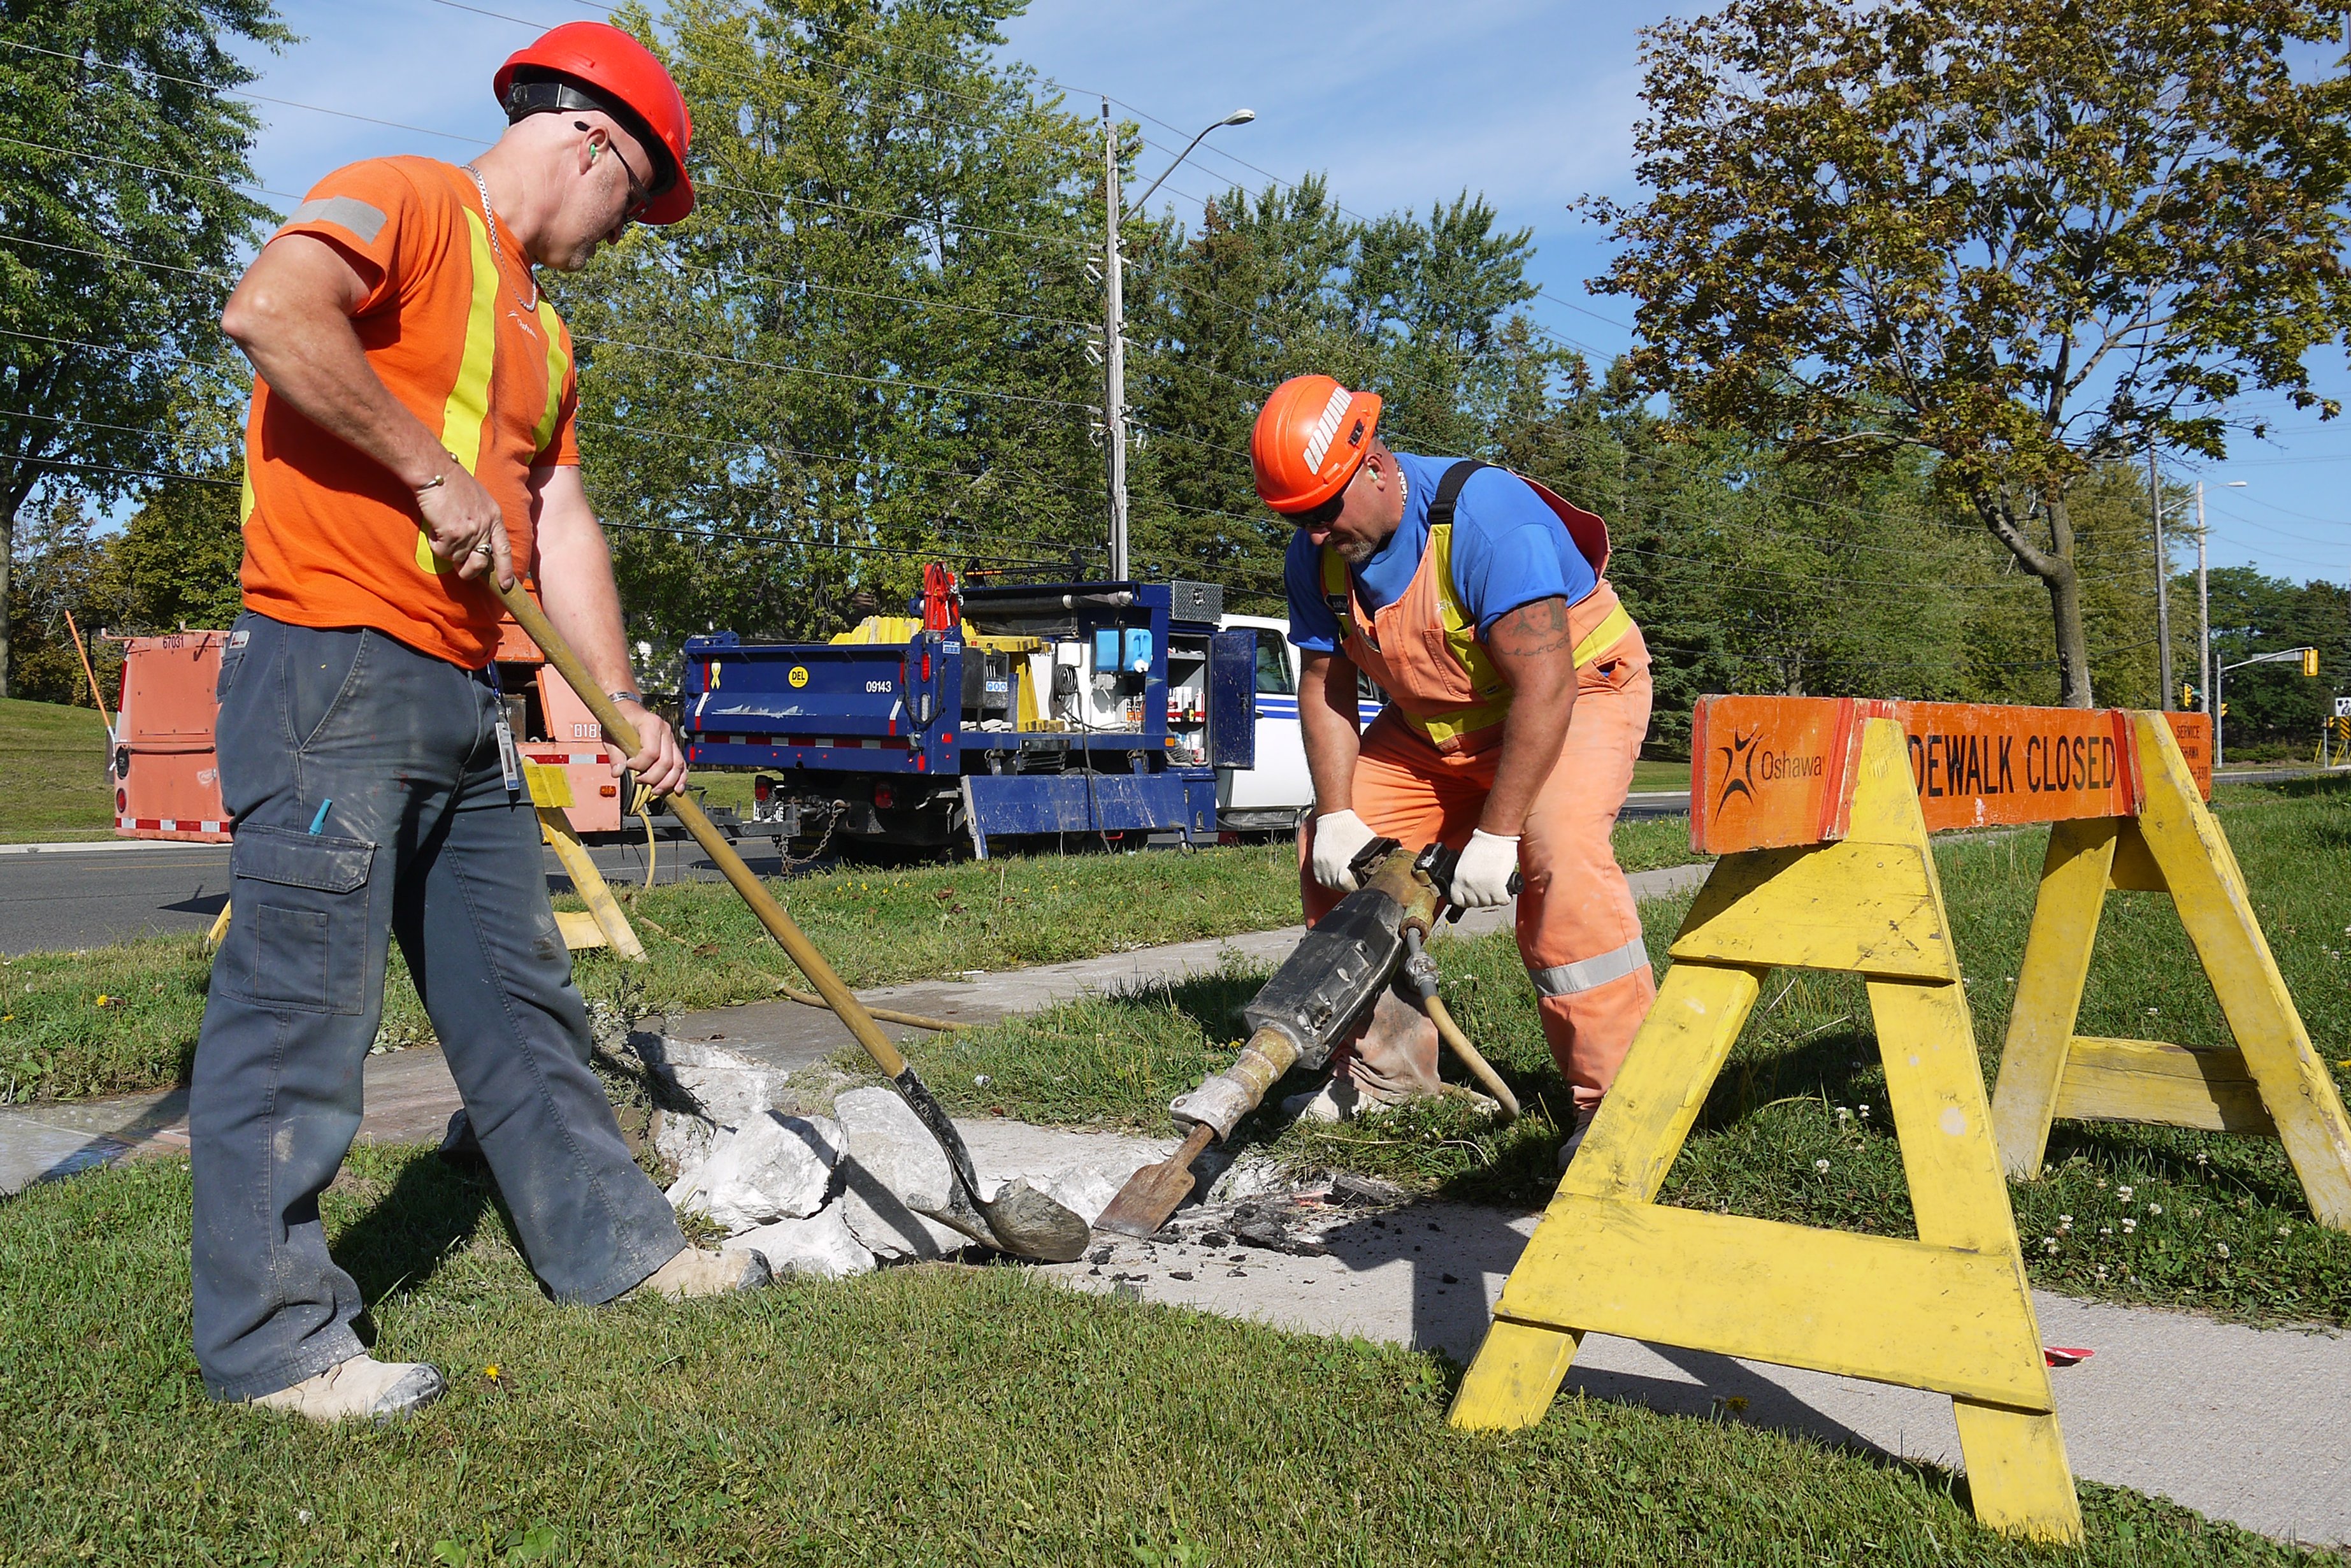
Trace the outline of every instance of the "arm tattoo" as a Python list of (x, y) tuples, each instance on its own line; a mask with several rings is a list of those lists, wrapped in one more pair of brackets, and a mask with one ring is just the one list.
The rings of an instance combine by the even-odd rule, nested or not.
[(1488, 641), (1496, 651), (1515, 658), (1539, 657), (1573, 647), (1568, 607), (1562, 598), (1553, 597), (1531, 602), (1504, 615), (1496, 622)]

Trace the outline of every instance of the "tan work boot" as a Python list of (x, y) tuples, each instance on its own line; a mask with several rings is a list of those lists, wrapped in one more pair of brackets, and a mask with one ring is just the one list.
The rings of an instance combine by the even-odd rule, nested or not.
[(764, 1254), (751, 1249), (702, 1249), (689, 1246), (619, 1299), (625, 1301), (656, 1293), (673, 1301), (758, 1289), (772, 1283), (771, 1270)]
[(319, 1424), (330, 1425), (352, 1417), (381, 1422), (406, 1416), (442, 1396), (447, 1389), (442, 1375), (429, 1364), (386, 1364), (363, 1354), (287, 1387), (249, 1402), (260, 1407), (294, 1413)]

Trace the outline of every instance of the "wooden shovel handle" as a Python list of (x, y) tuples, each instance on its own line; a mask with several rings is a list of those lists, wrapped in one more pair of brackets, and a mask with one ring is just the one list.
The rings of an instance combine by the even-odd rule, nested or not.
[[(684, 792), (669, 797), (669, 807), (760, 921), (885, 1073), (894, 1079), (908, 1071), (906, 1061), (826, 960), (690, 796)], [(593, 714), (607, 737), (629, 756), (641, 749), (640, 738), (519, 581), (513, 588), (499, 587), (494, 575), (486, 575), (486, 582)]]

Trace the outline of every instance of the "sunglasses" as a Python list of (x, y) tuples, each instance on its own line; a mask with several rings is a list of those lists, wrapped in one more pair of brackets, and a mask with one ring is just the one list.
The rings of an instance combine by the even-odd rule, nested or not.
[(1335, 522), (1343, 510), (1347, 494), (1354, 480), (1364, 470), (1361, 461), (1334, 494), (1322, 503), (1307, 511), (1286, 515), (1295, 528), (1302, 530), (1327, 527)]
[[(639, 180), (625, 155), (607, 134), (605, 140), (597, 145), (601, 149), (613, 152), (628, 183), (630, 202), (622, 215), (624, 223), (636, 221), (653, 198), (653, 193), (647, 183)], [(604, 134), (582, 121), (575, 121), (575, 129), (591, 135)]]

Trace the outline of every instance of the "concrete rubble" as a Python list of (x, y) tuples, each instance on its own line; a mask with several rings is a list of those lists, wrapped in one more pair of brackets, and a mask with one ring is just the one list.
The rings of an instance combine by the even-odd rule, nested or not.
[[(679, 1173), (667, 1193), (674, 1207), (703, 1215), (734, 1245), (759, 1249), (778, 1273), (844, 1279), (886, 1263), (956, 1256), (968, 1239), (921, 1211), (945, 1207), (950, 1187), (947, 1157), (895, 1092), (881, 1086), (856, 1087), (832, 1096), (831, 1118), (778, 1109), (806, 1098), (790, 1073), (720, 1046), (641, 1035), (632, 1043), (660, 1085), (665, 1103), (652, 1130), (654, 1147)], [(1011, 1124), (967, 1124), (986, 1197), (1010, 1179), (1024, 1179), (1092, 1223), (1137, 1167), (1165, 1155), (1160, 1145), (1120, 1138), (1054, 1135), (1030, 1140)], [(1251, 1159), (1225, 1168), (1204, 1163), (1200, 1170), (1211, 1201), (1228, 1203), (1272, 1192), (1282, 1184), (1270, 1163)]]

